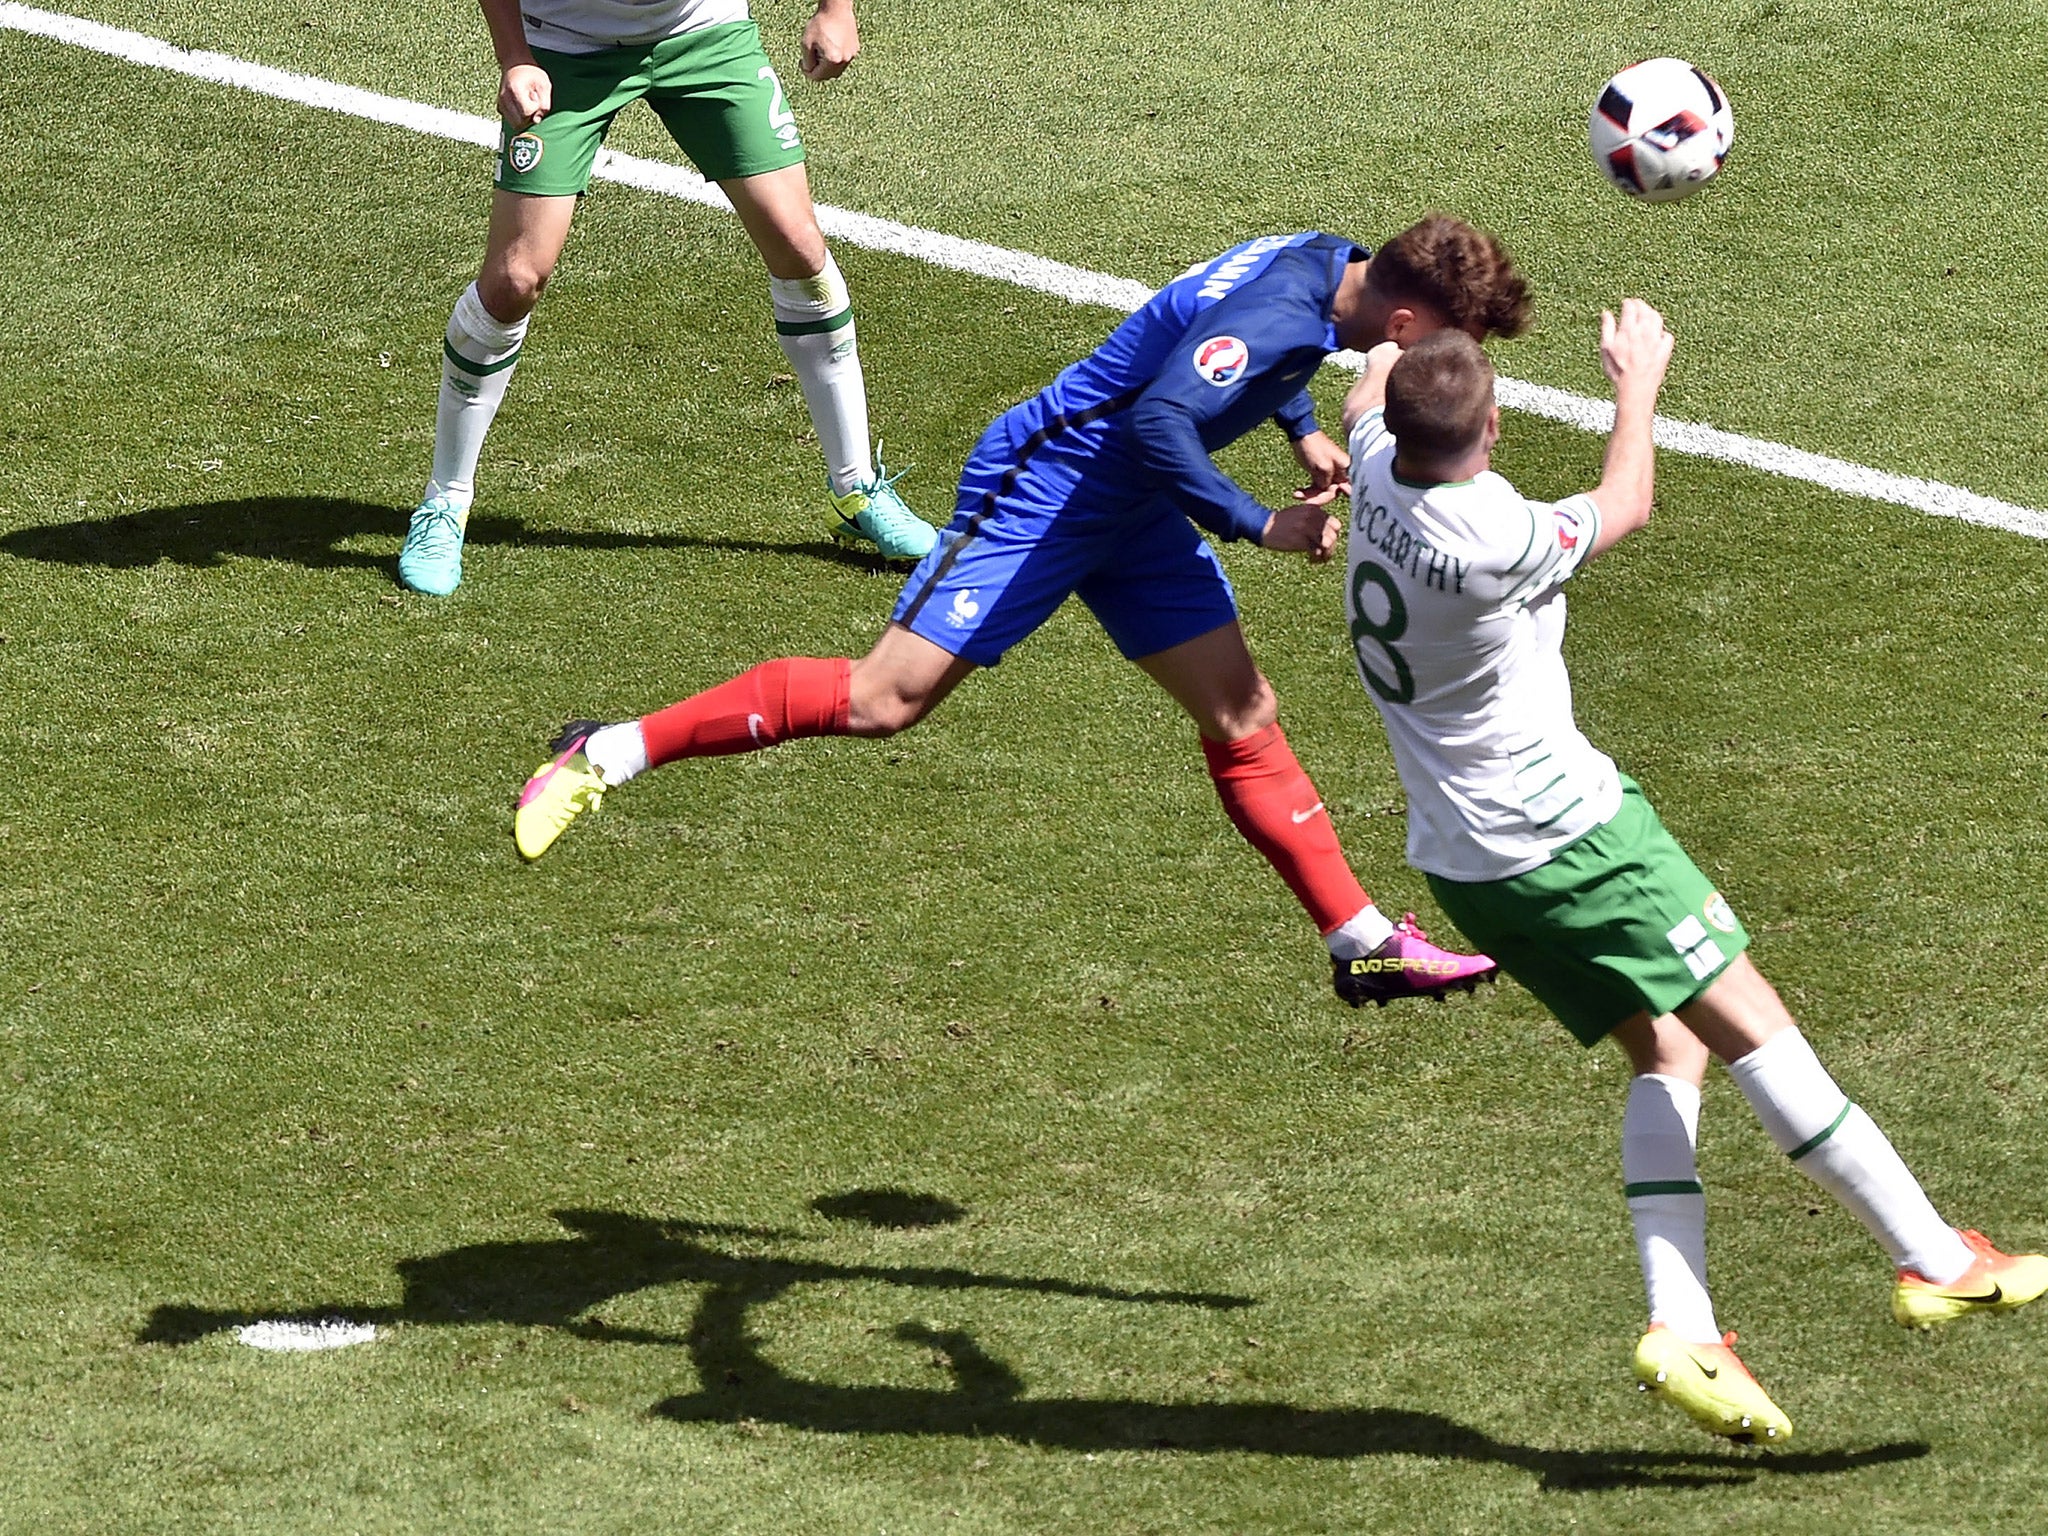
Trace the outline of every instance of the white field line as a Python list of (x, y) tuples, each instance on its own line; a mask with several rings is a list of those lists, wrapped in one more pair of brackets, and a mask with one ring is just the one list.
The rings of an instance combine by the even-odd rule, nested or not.
[[(39, 36), (138, 64), (479, 147), (496, 148), (498, 121), (384, 95), (207, 51), (183, 49), (147, 35), (0, 0), (0, 28)], [(1818, 485), (1841, 493), (2048, 540), (2048, 514), (1942, 483), (1888, 472), (1699, 424), (1658, 417), (1655, 436), (1659, 446)], [(1128, 312), (1140, 306), (1153, 292), (1146, 284), (826, 205), (818, 205), (819, 224), (835, 239), (1087, 304)], [(730, 207), (720, 191), (686, 167), (602, 149), (595, 164), (595, 176), (654, 193), (719, 208)], [(1551, 387), (1502, 377), (1497, 389), (1501, 405), (1599, 434), (1612, 427), (1612, 404)], [(1361, 365), (1356, 353), (1340, 353), (1332, 360), (1355, 369)]]
[(271, 1352), (313, 1352), (334, 1350), (373, 1341), (379, 1336), (375, 1324), (351, 1322), (338, 1317), (315, 1322), (299, 1320), (267, 1320), (237, 1327), (234, 1331), (239, 1342), (250, 1347)]

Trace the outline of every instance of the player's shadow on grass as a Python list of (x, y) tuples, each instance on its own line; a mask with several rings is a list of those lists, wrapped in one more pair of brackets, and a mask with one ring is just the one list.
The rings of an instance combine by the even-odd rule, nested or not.
[[(146, 509), (114, 516), (24, 528), (0, 536), (0, 550), (25, 560), (84, 567), (139, 570), (166, 560), (194, 568), (216, 567), (231, 557), (279, 560), (314, 569), (372, 569), (396, 579), (397, 542), (404, 534), (410, 510), (333, 497), (260, 497)], [(469, 520), (465, 542), (468, 547), (508, 546), (586, 550), (713, 550), (748, 553), (798, 554), (863, 569), (884, 568), (880, 555), (846, 548), (823, 536), (782, 542), (675, 533), (652, 534), (535, 528), (502, 514), (478, 513)], [(355, 540), (378, 535), (389, 541), (388, 551), (350, 547)], [(791, 521), (807, 531), (817, 520), (807, 515)]]
[[(1744, 1458), (1712, 1452), (1554, 1449), (1504, 1442), (1437, 1414), (1391, 1408), (1313, 1408), (1272, 1401), (1162, 1402), (1118, 1397), (1031, 1397), (1013, 1366), (985, 1352), (968, 1332), (905, 1322), (893, 1337), (922, 1349), (951, 1379), (944, 1388), (833, 1384), (792, 1376), (768, 1358), (749, 1325), (749, 1315), (801, 1285), (871, 1282), (939, 1292), (1009, 1291), (1129, 1304), (1232, 1311), (1255, 1303), (1231, 1294), (1136, 1289), (1047, 1277), (990, 1274), (950, 1267), (847, 1265), (752, 1251), (804, 1240), (802, 1233), (735, 1225), (658, 1220), (616, 1212), (573, 1210), (555, 1213), (574, 1236), (561, 1239), (477, 1244), (398, 1263), (403, 1299), (392, 1308), (337, 1304), (291, 1311), (229, 1312), (170, 1305), (155, 1308), (138, 1341), (178, 1345), (251, 1322), (281, 1317), (411, 1326), (497, 1324), (550, 1327), (590, 1341), (682, 1348), (694, 1364), (699, 1388), (653, 1405), (653, 1414), (679, 1422), (778, 1424), (812, 1432), (990, 1438), (1077, 1451), (1162, 1450), (1339, 1459), (1394, 1455), (1505, 1465), (1527, 1470), (1549, 1490), (1727, 1486), (1769, 1476), (1832, 1474), (1926, 1455), (1922, 1442)], [(822, 1214), (896, 1227), (936, 1225), (962, 1214), (947, 1201), (895, 1191), (857, 1191), (814, 1202)], [(645, 1288), (681, 1284), (703, 1287), (696, 1315), (682, 1334), (610, 1325), (591, 1309)]]

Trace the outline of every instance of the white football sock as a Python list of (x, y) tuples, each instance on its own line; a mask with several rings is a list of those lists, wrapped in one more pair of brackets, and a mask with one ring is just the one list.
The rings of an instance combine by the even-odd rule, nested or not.
[(829, 251), (822, 271), (808, 279), (769, 278), (769, 286), (778, 339), (798, 379), (815, 428), (833, 491), (840, 494), (876, 479), (870, 449), (867, 401), (849, 293)]
[(1663, 1074), (1644, 1074), (1632, 1079), (1624, 1115), (1621, 1147), (1625, 1197), (1632, 1220), (1652, 1324), (1660, 1323), (1688, 1342), (1706, 1344), (1722, 1340), (1706, 1285), (1705, 1240), (1705, 1199), (1696, 1164), (1697, 1128), (1701, 1102), (1700, 1088), (1688, 1081)]
[(1362, 958), (1380, 948), (1395, 931), (1394, 926), (1375, 905), (1370, 904), (1325, 937), (1331, 955), (1338, 959)]
[(606, 726), (591, 735), (584, 744), (585, 755), (607, 787), (616, 786), (637, 776), (649, 768), (649, 758), (643, 734), (637, 719)]
[(503, 399), (527, 330), (530, 316), (508, 324), (489, 314), (473, 282), (457, 300), (445, 334), (442, 381), (439, 395), (432, 474), (425, 496), (443, 495), (466, 509), (473, 501), (475, 472), (484, 439)]
[(1796, 1027), (1783, 1032), (1729, 1065), (1730, 1073), (1776, 1145), (1865, 1225), (1898, 1267), (1911, 1269), (1935, 1284), (1945, 1284), (1963, 1274), (1975, 1256), (1938, 1213), (1886, 1137), (1865, 1112), (1846, 1098)]

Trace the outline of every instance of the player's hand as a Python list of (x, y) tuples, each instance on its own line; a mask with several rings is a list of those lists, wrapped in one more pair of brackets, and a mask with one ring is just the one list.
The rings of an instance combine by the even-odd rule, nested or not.
[(1363, 417), (1384, 407), (1386, 384), (1393, 367), (1403, 353), (1403, 348), (1397, 342), (1383, 341), (1370, 349), (1365, 355), (1364, 364), (1359, 377), (1348, 390), (1342, 408), (1342, 424), (1347, 437)]
[(1292, 441), (1292, 448), (1298, 461), (1310, 477), (1310, 484), (1294, 492), (1296, 502), (1315, 507), (1327, 506), (1338, 494), (1349, 495), (1350, 458), (1347, 452), (1324, 432), (1318, 430)]
[(819, 8), (806, 27), (802, 41), (801, 72), (812, 81), (832, 80), (842, 74), (858, 53), (860, 46), (856, 19), (850, 3), (845, 0), (820, 0)]
[(1619, 316), (1604, 310), (1601, 319), (1601, 357), (1603, 368), (1615, 386), (1618, 398), (1627, 392), (1644, 393), (1653, 401), (1662, 384), (1675, 343), (1659, 312), (1640, 299), (1625, 299)]
[(1340, 530), (1338, 522), (1321, 510), (1320, 506), (1303, 504), (1286, 508), (1271, 513), (1259, 541), (1262, 547), (1275, 550), (1305, 552), (1312, 564), (1328, 562), (1335, 550)]
[(524, 129), (549, 114), (552, 104), (552, 81), (546, 71), (535, 63), (514, 65), (504, 70), (498, 104), (501, 118), (515, 129)]

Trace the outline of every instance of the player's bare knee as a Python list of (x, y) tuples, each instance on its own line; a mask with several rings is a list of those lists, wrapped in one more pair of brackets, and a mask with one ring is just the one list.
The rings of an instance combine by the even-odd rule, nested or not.
[(928, 695), (887, 684), (877, 687), (864, 687), (857, 667), (849, 689), (848, 710), (849, 735), (870, 738), (886, 738), (906, 729), (922, 719), (930, 707)]
[(551, 271), (541, 269), (537, 264), (514, 259), (486, 267), (478, 278), (478, 293), (486, 309), (498, 320), (510, 324), (526, 317), (535, 307), (551, 276)]
[(1205, 734), (1222, 741), (1241, 740), (1277, 723), (1278, 704), (1275, 693), (1265, 678), (1259, 674), (1252, 685), (1239, 696), (1212, 702), (1208, 719), (1201, 722)]
[(827, 265), (828, 251), (822, 232), (814, 222), (802, 229), (789, 232), (788, 245), (788, 258), (793, 266), (801, 269), (799, 275), (804, 278), (816, 277)]
[(1673, 1019), (1666, 1019), (1672, 1028), (1666, 1033), (1660, 1034), (1652, 1062), (1645, 1070), (1691, 1082), (1696, 1086), (1702, 1084), (1711, 1058), (1707, 1047), (1690, 1031)]
[(1634, 1015), (1615, 1028), (1612, 1036), (1628, 1057), (1633, 1073), (1639, 1076), (1653, 1074), (1681, 1079), (1697, 1085), (1703, 1082), (1710, 1056), (1707, 1048), (1686, 1024), (1670, 1014), (1652, 1017), (1645, 1013)]
[(1678, 1011), (1686, 1024), (1713, 1054), (1725, 1062), (1736, 1062), (1796, 1022), (1773, 987), (1754, 966), (1747, 954), (1740, 954), (1726, 966), (1703, 993)]
[(1263, 730), (1277, 723), (1278, 709), (1277, 697), (1269, 682), (1261, 674), (1244, 716), (1244, 722), (1249, 731)]
[(922, 718), (922, 710), (909, 701), (898, 698), (871, 700), (863, 707), (849, 707), (849, 734), (870, 739), (880, 739), (892, 736), (908, 728)]
[(813, 225), (807, 230), (780, 230), (764, 235), (759, 243), (759, 250), (771, 276), (782, 280), (805, 281), (816, 277), (826, 268), (827, 250), (822, 233)]

